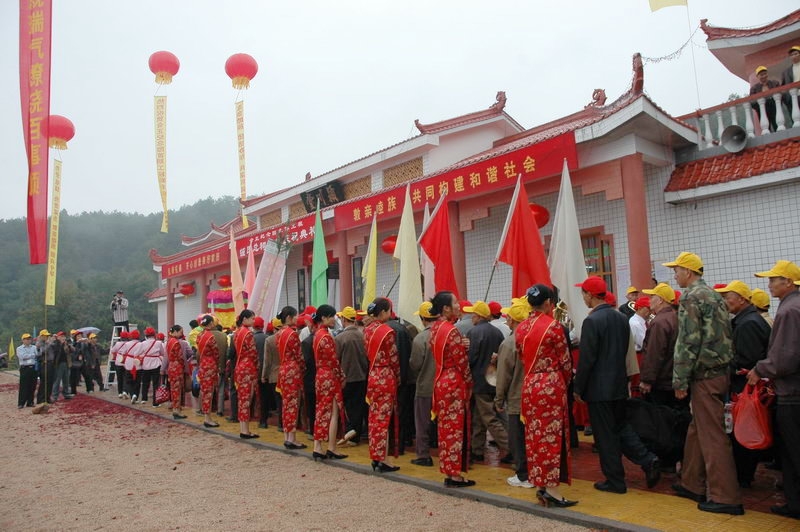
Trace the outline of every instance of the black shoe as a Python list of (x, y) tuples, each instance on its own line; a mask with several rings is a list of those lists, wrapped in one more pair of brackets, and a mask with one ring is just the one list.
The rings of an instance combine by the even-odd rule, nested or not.
[(284, 442), (284, 447), (291, 450), (298, 450), (307, 448), (308, 447), (304, 444), (300, 444), (287, 441)]
[(539, 490), (537, 493), (537, 498), (543, 506), (548, 507), (552, 505), (559, 508), (563, 508), (570, 507), (576, 505), (579, 501), (574, 501), (568, 500), (562, 497), (561, 499), (557, 499), (550, 494), (545, 490)]
[(457, 488), (468, 487), (474, 486), (477, 483), (473, 480), (456, 480), (448, 478), (444, 478), (444, 486), (447, 487)]
[(433, 461), (431, 457), (427, 457), (425, 458), (419, 458), (413, 459), (411, 460), (411, 464), (419, 466), (428, 467), (432, 467), (433, 465)]
[(313, 450), (312, 455), (313, 459), (315, 462), (319, 460), (325, 460), (328, 456), (324, 453), (319, 453)]
[(217, 410), (216, 415), (220, 417), (224, 417), (224, 412), (220, 411), (218, 411)]
[(248, 439), (259, 438), (259, 435), (254, 433), (244, 434), (245, 433), (240, 433), (240, 438), (243, 439)]
[(744, 510), (743, 505), (717, 503), (711, 500), (698, 503), (697, 508), (702, 511), (717, 513), (721, 513), (733, 515), (744, 515)]
[(188, 416), (176, 413), (173, 413), (172, 415), (174, 419), (186, 419), (187, 417)]
[(387, 472), (395, 472), (401, 468), (398, 466), (391, 466), (381, 461), (381, 462), (373, 460), (371, 464), (373, 471), (377, 471), (382, 473)]
[(507, 453), (500, 461), (500, 463), (505, 464), (512, 464), (514, 460), (513, 456), (511, 453)]
[(338, 454), (328, 449), (325, 455), (327, 459), (334, 459), (338, 460), (347, 458), (348, 456), (349, 455), (342, 454)]
[(652, 488), (659, 482), (661, 475), (660, 460), (656, 458), (650, 462), (650, 464), (644, 469), (646, 476), (646, 484), (648, 488)]
[(706, 501), (705, 495), (695, 493), (687, 489), (680, 484), (676, 483), (671, 486), (672, 489), (675, 493), (678, 496), (692, 500), (696, 502), (701, 503)]
[(207, 428), (215, 428), (220, 426), (219, 423), (213, 422), (212, 423), (204, 422), (203, 425)]
[(624, 494), (627, 492), (627, 488), (625, 486), (621, 487), (622, 488), (613, 486), (608, 480), (600, 482), (594, 482), (594, 488), (600, 491), (608, 492), (618, 494)]
[(770, 511), (775, 514), (781, 516), (788, 517), (796, 519), (800, 519), (800, 512), (794, 512), (788, 509), (788, 505), (776, 505), (770, 507)]
[(228, 422), (233, 423), (238, 422), (238, 419), (231, 417), (227, 417), (226, 420)]

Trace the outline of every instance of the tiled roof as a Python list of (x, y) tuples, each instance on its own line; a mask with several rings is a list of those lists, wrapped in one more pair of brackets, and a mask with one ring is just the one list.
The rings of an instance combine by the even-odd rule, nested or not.
[(766, 33), (780, 29), (795, 23), (800, 22), (800, 10), (796, 10), (782, 18), (761, 27), (747, 28), (733, 28), (715, 27), (707, 25), (707, 19), (702, 19), (700, 23), (702, 30), (706, 33), (708, 41), (731, 38), (747, 37)]
[(288, 190), (293, 187), (288, 187), (263, 195), (250, 198), (240, 202), (243, 207), (248, 207), (259, 202), (282, 193)]
[(748, 149), (740, 153), (730, 153), (677, 165), (664, 192), (674, 192), (692, 189), (709, 185), (719, 184), (796, 167), (800, 166), (800, 139), (793, 138)]
[(471, 113), (429, 124), (423, 124), (417, 119), (414, 123), (418, 130), (423, 134), (435, 134), (450, 129), (502, 115), (516, 124), (516, 123), (511, 117), (504, 113), (504, 109), (507, 99), (504, 91), (499, 91), (496, 96), (496, 102), (487, 109)]
[(152, 300), (160, 298), (167, 296), (168, 292), (166, 287), (161, 287), (146, 293), (145, 296), (148, 300)]
[[(184, 246), (189, 246), (209, 239), (215, 236), (221, 238), (227, 236), (232, 226), (235, 233), (243, 229), (242, 220), (241, 216), (238, 216), (222, 225), (217, 225), (212, 222), (210, 224), (210, 230), (203, 234), (195, 237), (185, 235), (181, 234), (181, 241)], [(219, 238), (213, 238), (213, 240), (217, 240)]]

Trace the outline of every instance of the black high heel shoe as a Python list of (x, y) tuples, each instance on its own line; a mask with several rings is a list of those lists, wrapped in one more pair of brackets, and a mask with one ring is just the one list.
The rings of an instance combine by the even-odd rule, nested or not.
[(399, 470), (401, 468), (398, 466), (391, 466), (381, 461), (381, 462), (374, 460), (371, 463), (373, 471), (377, 471), (382, 473), (387, 472), (394, 472)]
[(344, 459), (348, 457), (348, 455), (342, 454), (338, 454), (330, 450), (327, 450), (326, 455), (325, 453), (326, 458), (339, 460), (340, 459)]
[(307, 446), (304, 444), (300, 444), (287, 441), (284, 441), (284, 446), (286, 449), (295, 450), (305, 449)]
[(259, 434), (251, 433), (247, 434), (243, 433), (240, 433), (240, 438), (243, 439), (248, 439), (259, 438)]
[(212, 423), (204, 422), (203, 425), (207, 428), (216, 428), (220, 426), (219, 423), (213, 422)]
[(184, 415), (177, 413), (172, 413), (173, 419), (186, 419), (187, 417), (188, 416)]
[(537, 498), (544, 507), (547, 508), (552, 505), (558, 508), (565, 508), (570, 507), (576, 505), (579, 501), (574, 501), (568, 500), (562, 497), (561, 499), (557, 499), (551, 495), (545, 490), (538, 490), (537, 493)]
[(323, 461), (328, 457), (327, 455), (323, 453), (319, 453), (313, 450), (312, 454), (314, 461), (323, 460)]

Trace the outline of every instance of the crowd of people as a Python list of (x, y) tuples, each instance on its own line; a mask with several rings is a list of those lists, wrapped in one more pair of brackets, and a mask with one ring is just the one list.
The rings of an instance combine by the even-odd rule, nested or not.
[[(578, 332), (572, 328), (568, 310), (553, 287), (537, 283), (505, 307), (496, 302), (458, 301), (452, 292), (440, 292), (418, 307), (422, 330), (395, 316), (390, 299), (378, 297), (364, 311), (323, 305), (298, 310), (288, 305), (267, 323), (249, 309), (240, 312), (233, 331), (224, 331), (215, 316), (207, 313), (192, 321), (187, 335), (179, 324), (170, 328), (168, 338), (152, 329), (124, 331), (110, 351), (119, 397), (138, 404), (159, 405), (155, 391), (163, 381), (168, 386), (173, 418), (182, 419), (187, 394), (208, 429), (220, 426), (210, 414), (224, 415), (225, 400), (230, 400), (230, 422), (239, 422), (241, 439), (259, 438), (249, 427), (253, 417), (263, 429), (274, 415), (288, 450), (307, 447), (296, 438), (302, 426), (313, 439), (313, 460), (343, 460), (339, 447), (356, 446), (366, 434), (373, 471), (385, 474), (399, 470), (393, 459), (413, 445), (415, 467), (433, 467), (432, 448), (438, 448), (439, 469), (448, 488), (475, 486), (467, 476), (471, 464), (484, 461), (488, 444), (499, 446), (503, 463), (512, 465), (511, 487), (536, 488), (536, 498), (545, 506), (568, 507), (578, 503), (563, 496), (560, 485), (572, 483), (571, 450), (578, 445), (577, 430), (592, 434), (604, 479), (593, 484), (597, 490), (621, 495), (627, 492), (623, 455), (642, 468), (648, 488), (654, 488), (664, 471), (678, 474), (672, 488), (678, 496), (697, 501), (698, 510), (736, 515), (744, 513), (740, 489), (750, 489), (758, 463), (770, 459), (782, 472), (786, 504), (771, 507), (775, 514), (800, 518), (800, 430), (800, 267), (784, 259), (756, 277), (768, 277), (771, 295), (781, 301), (773, 321), (769, 314), (770, 296), (738, 280), (710, 287), (705, 283), (703, 262), (696, 254), (685, 252), (667, 264), (683, 294), (662, 282), (644, 290), (630, 287), (620, 308), (602, 277), (591, 276), (579, 285), (590, 313)], [(33, 405), (37, 380), (39, 402), (71, 398), (82, 377), (90, 394), (95, 381), (104, 389), (96, 334), (41, 332), (36, 341), (27, 333), (19, 350), (20, 372), (19, 408)], [(725, 404), (743, 389), (766, 381), (776, 395), (774, 453), (747, 449), (726, 429)], [(677, 446), (660, 445), (643, 434), (629, 415), (633, 404), (646, 404), (675, 420), (671, 436), (680, 438)]]

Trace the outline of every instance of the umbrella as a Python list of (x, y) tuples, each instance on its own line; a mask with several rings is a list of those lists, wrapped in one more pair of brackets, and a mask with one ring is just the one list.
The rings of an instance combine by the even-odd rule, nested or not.
[(96, 333), (95, 334), (100, 332), (100, 329), (95, 327), (81, 327), (83, 328), (75, 329), (79, 332), (83, 333), (87, 335), (92, 333)]

